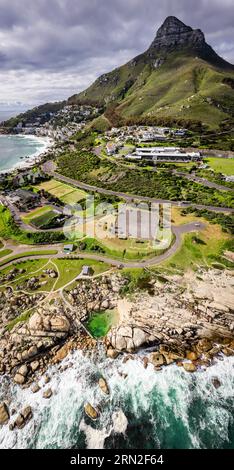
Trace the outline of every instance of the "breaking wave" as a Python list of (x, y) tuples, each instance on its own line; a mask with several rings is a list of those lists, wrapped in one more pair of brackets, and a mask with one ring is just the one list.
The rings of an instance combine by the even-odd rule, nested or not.
[[(106, 358), (102, 352), (85, 355), (78, 350), (68, 357), (58, 366), (51, 367), (48, 372), (51, 378), (50, 384), (44, 384), (44, 379), (40, 379), (41, 390), (34, 395), (29, 388), (23, 390), (13, 385), (5, 376), (0, 383), (0, 399), (9, 400), (10, 409), (20, 410), (29, 404), (33, 410), (33, 419), (21, 430), (10, 431), (6, 425), (0, 429), (0, 448), (75, 448), (79, 449), (124, 448), (234, 448), (234, 424), (233, 419), (234, 391), (234, 357), (221, 358), (212, 366), (204, 371), (190, 374), (174, 364), (156, 372), (151, 364), (145, 369), (139, 356), (123, 364), (122, 358), (113, 361)], [(101, 412), (98, 420), (92, 421), (84, 414), (83, 407), (88, 401)], [(98, 380), (101, 375), (106, 378), (111, 392), (109, 396), (105, 395), (98, 386)], [(53, 394), (49, 401), (42, 397), (43, 391), (51, 387)], [(218, 379), (219, 387), (215, 388), (213, 378)]]

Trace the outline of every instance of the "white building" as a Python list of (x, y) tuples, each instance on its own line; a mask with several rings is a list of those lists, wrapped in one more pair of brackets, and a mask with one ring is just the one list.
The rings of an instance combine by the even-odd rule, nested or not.
[(137, 148), (135, 152), (131, 154), (126, 156), (126, 158), (137, 159), (137, 160), (141, 159), (152, 160), (155, 162), (167, 162), (165, 161), (173, 162), (175, 161), (180, 162), (197, 161), (201, 159), (201, 154), (198, 152), (186, 152), (176, 147), (147, 147), (143, 148)]

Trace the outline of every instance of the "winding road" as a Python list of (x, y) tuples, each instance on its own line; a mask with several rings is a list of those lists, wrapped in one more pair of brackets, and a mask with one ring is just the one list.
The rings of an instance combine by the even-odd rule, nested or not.
[(78, 188), (88, 191), (96, 192), (102, 194), (115, 196), (125, 200), (126, 201), (144, 201), (152, 203), (160, 204), (167, 203), (173, 206), (185, 208), (188, 207), (193, 207), (196, 209), (205, 209), (211, 211), (219, 212), (224, 213), (234, 213), (234, 209), (224, 207), (220, 207), (210, 206), (198, 204), (187, 202), (177, 201), (173, 201), (161, 199), (151, 198), (150, 197), (124, 193), (110, 190), (87, 184), (73, 179), (65, 176), (58, 173), (54, 170), (54, 163), (51, 161), (47, 161), (43, 166), (44, 172), (49, 174), (52, 177), (60, 181)]
[[(28, 251), (28, 245), (23, 245), (19, 246), (5, 245), (14, 250), (10, 257), (22, 254), (22, 261), (47, 258), (54, 259), (64, 258), (71, 259), (92, 259), (96, 261), (104, 262), (117, 267), (137, 268), (142, 267), (142, 268), (157, 265), (174, 255), (180, 248), (183, 240), (182, 236), (187, 233), (201, 231), (207, 226), (203, 223), (192, 222), (190, 223), (178, 226), (172, 226), (172, 231), (175, 237), (174, 243), (162, 254), (147, 259), (132, 261), (122, 260), (99, 254), (87, 253), (83, 252), (75, 253), (72, 255), (65, 255), (63, 251), (63, 244), (58, 244), (56, 245), (52, 244), (39, 246), (37, 245), (35, 252), (46, 250), (52, 250), (57, 249), (59, 253), (51, 255), (39, 255), (23, 257), (23, 254)], [(7, 257), (3, 260), (6, 262), (0, 269), (0, 270), (5, 268), (16, 262), (14, 260), (7, 262)], [(17, 262), (19, 262), (21, 258), (17, 258)]]

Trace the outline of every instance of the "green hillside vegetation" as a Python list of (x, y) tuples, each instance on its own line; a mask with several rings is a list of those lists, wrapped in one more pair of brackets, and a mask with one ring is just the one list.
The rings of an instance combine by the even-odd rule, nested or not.
[[(234, 111), (234, 96), (232, 86), (233, 72), (219, 69), (201, 59), (188, 55), (181, 55), (181, 53), (172, 53), (165, 63), (156, 69), (145, 61), (144, 55), (139, 57), (137, 65), (133, 66), (133, 61), (101, 77), (84, 92), (71, 98), (71, 102), (90, 103), (107, 106), (111, 104), (115, 106), (117, 114), (127, 119), (141, 116), (142, 119), (150, 117), (167, 118), (174, 120), (185, 120), (189, 126), (189, 121), (199, 122), (211, 129), (217, 129)], [(98, 118), (97, 127), (107, 126), (107, 121), (102, 118)], [(107, 110), (105, 117), (110, 117)]]
[(60, 110), (64, 107), (66, 103), (65, 101), (60, 101), (62, 102), (49, 103), (43, 104), (18, 115), (18, 116), (12, 118), (8, 120), (4, 123), (5, 127), (11, 128), (17, 126), (18, 122), (22, 122), (23, 124), (28, 122), (33, 121), (38, 118), (40, 118), (42, 124), (48, 120), (49, 113), (54, 112), (56, 112)]
[(185, 179), (185, 178), (176, 176), (166, 169), (160, 169), (156, 172), (151, 172), (146, 169), (125, 169), (107, 161), (103, 161), (90, 152), (85, 152), (79, 151), (60, 156), (58, 160), (58, 171), (64, 175), (90, 184), (96, 186), (101, 186), (108, 189), (116, 191), (169, 200), (186, 200), (202, 204), (218, 206), (234, 207), (233, 199), (231, 193), (216, 190), (212, 188), (204, 187), (197, 183)]

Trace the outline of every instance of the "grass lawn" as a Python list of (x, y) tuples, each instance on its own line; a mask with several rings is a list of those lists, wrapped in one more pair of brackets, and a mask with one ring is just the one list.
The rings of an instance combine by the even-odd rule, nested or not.
[(44, 182), (37, 186), (35, 187), (38, 189), (43, 189), (59, 199), (66, 204), (74, 204), (84, 199), (87, 195), (88, 194), (84, 191), (79, 189), (77, 189), (67, 184), (54, 180), (49, 180), (51, 181)]
[(84, 264), (92, 267), (94, 274), (99, 274), (108, 270), (111, 267), (107, 263), (86, 259), (55, 259), (53, 263), (57, 266), (60, 276), (56, 283), (54, 287), (55, 290), (60, 288), (67, 284), (77, 277), (80, 273)]
[(0, 277), (4, 276), (10, 272), (15, 267), (20, 270), (21, 269), (25, 270), (25, 274), (19, 274), (11, 281), (11, 285), (12, 284), (20, 278), (24, 279), (23, 278), (31, 273), (31, 275), (35, 272), (42, 269), (48, 262), (48, 259), (34, 259), (30, 260), (27, 260), (13, 264), (12, 265), (7, 267), (8, 268), (1, 269), (0, 273)]
[(210, 266), (217, 261), (224, 264), (226, 260), (222, 259), (222, 254), (226, 249), (230, 249), (231, 240), (231, 236), (223, 232), (222, 231), (219, 225), (214, 225), (208, 224), (206, 229), (204, 231), (191, 233), (183, 235), (183, 244), (180, 250), (171, 258), (160, 264), (161, 267), (180, 269), (184, 271), (189, 268), (195, 269), (200, 266)]
[(50, 255), (57, 254), (57, 250), (35, 250), (33, 251), (25, 252), (17, 255), (13, 255), (7, 258), (0, 262), (0, 267), (3, 266), (8, 263), (13, 261), (27, 257), (45, 255)]
[(217, 172), (219, 172), (229, 176), (232, 175), (234, 175), (234, 158), (219, 158), (211, 157), (205, 160), (207, 162), (211, 168)]
[(197, 222), (201, 223), (202, 222), (207, 223), (207, 221), (206, 220), (191, 213), (192, 214), (188, 214), (184, 215), (182, 213), (182, 209), (181, 209), (177, 207), (172, 207), (171, 210), (171, 214), (172, 224), (177, 225), (181, 225), (193, 222)]
[(8, 249), (3, 249), (5, 250), (0, 250), (0, 258), (2, 258), (12, 253), (12, 250)]
[[(46, 283), (37, 289), (31, 290), (27, 288), (25, 288), (25, 290), (31, 293), (37, 292), (41, 292), (45, 291), (46, 292), (50, 292), (53, 288), (56, 282), (57, 278), (52, 278), (43, 272), (45, 268), (46, 269), (51, 269), (55, 270), (55, 266), (47, 260), (46, 267), (45, 265), (35, 273), (35, 277), (38, 278), (40, 283), (41, 283), (45, 282)], [(27, 274), (19, 279), (18, 282), (21, 284), (28, 281), (32, 276), (32, 274)]]

